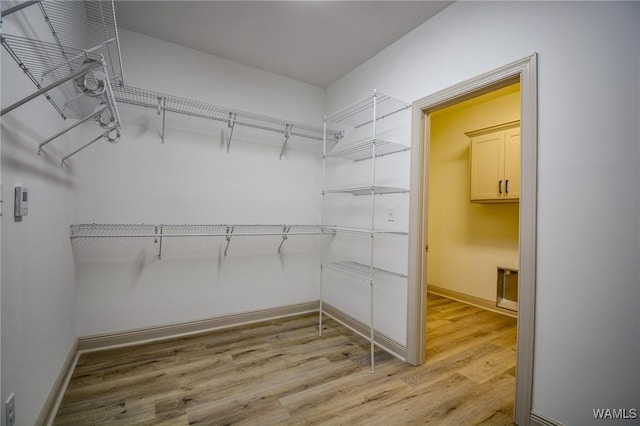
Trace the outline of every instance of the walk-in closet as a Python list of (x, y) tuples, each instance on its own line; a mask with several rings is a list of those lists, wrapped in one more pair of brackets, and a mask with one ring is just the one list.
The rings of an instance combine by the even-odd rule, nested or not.
[[(618, 417), (637, 419), (638, 299), (638, 196), (623, 183), (638, 181), (639, 2), (579, 2), (561, 3), (426, 1), (264, 1), (9, 0), (1, 2), (0, 179), (0, 373), (1, 425), (194, 424), (588, 424), (608, 409)], [(460, 102), (472, 114), (483, 103), (510, 106), (488, 119), (468, 119), (452, 133), (444, 124)]]

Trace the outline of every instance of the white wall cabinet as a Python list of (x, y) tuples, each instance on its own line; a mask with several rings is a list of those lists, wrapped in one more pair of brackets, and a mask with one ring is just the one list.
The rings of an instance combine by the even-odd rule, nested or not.
[(470, 199), (474, 202), (518, 202), (520, 190), (520, 133), (519, 120), (488, 128), (466, 133), (471, 140), (470, 191)]

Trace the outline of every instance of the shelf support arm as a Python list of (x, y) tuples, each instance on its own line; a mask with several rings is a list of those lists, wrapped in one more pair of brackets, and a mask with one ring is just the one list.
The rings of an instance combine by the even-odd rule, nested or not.
[(228, 256), (227, 255), (228, 250), (232, 235), (234, 231), (234, 227), (232, 226), (227, 226), (226, 231), (226, 235), (225, 237), (227, 242), (226, 245), (224, 253), (224, 256)]
[(57, 133), (51, 137), (39, 144), (38, 155), (42, 152), (42, 148), (49, 143), (55, 139), (87, 121), (98, 116), (103, 113), (106, 108), (106, 105), (102, 105), (98, 110), (89, 115), (63, 130)]
[(159, 228), (159, 246), (158, 259), (160, 260), (162, 259), (162, 255), (163, 231), (163, 225), (160, 225)]
[[(161, 143), (164, 144), (165, 142), (165, 134), (166, 112), (166, 98), (162, 97), (163, 98), (159, 98), (158, 110), (158, 114), (160, 114), (160, 110), (162, 110), (162, 120), (161, 139)], [(162, 106), (160, 106), (160, 101), (162, 104)]]
[(108, 131), (101, 134), (91, 141), (72, 152), (63, 158), (62, 157), (61, 163), (61, 167), (65, 165), (65, 161), (86, 148), (103, 138), (105, 138), (109, 135), (110, 131)]
[(293, 127), (294, 126), (290, 124), (286, 124), (284, 136), (284, 141), (281, 148), (279, 159), (282, 159), (286, 146), (291, 135), (291, 131)]
[(229, 137), (227, 143), (227, 152), (229, 152), (229, 150), (234, 130), (235, 127), (237, 114), (235, 113), (229, 112), (229, 118), (227, 123), (229, 128), (230, 128), (230, 132)]
[(278, 248), (278, 254), (282, 253), (281, 252), (281, 249), (284, 243), (288, 238), (288, 234), (290, 230), (291, 226), (284, 225), (283, 228), (282, 240)]

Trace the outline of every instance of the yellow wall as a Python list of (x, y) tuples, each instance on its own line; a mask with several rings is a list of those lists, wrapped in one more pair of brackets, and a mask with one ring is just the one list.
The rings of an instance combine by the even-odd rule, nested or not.
[(470, 142), (465, 132), (520, 119), (519, 94), (519, 83), (435, 112), (431, 114), (431, 138), (429, 155), (428, 214), (428, 239), (427, 280), (428, 284), (495, 302), (497, 266), (518, 269), (518, 219), (519, 207), (518, 203), (498, 204), (478, 204), (469, 201), (470, 185)]

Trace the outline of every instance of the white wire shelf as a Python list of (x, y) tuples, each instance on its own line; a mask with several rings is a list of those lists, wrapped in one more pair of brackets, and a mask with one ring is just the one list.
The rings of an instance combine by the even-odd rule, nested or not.
[(325, 233), (320, 225), (273, 225), (251, 224), (175, 224), (171, 225), (159, 224), (77, 224), (70, 227), (70, 240), (81, 239), (140, 238), (153, 239), (154, 243), (158, 244), (158, 258), (162, 259), (162, 243), (164, 238), (185, 238), (218, 237), (227, 239), (224, 253), (226, 257), (232, 239), (238, 237), (280, 237), (281, 241), (278, 247), (278, 254), (288, 238), (292, 236), (306, 236), (321, 235)]
[[(274, 132), (281, 134), (285, 137), (281, 152), (281, 156), (290, 137), (299, 137), (319, 141), (323, 141), (323, 127), (316, 126), (225, 107), (190, 99), (166, 94), (129, 86), (115, 87), (116, 101), (156, 110), (158, 114), (163, 114), (162, 138), (164, 138), (165, 113), (185, 116), (193, 118), (210, 120), (224, 124), (231, 129), (227, 144), (228, 150), (235, 126), (244, 127)], [(338, 131), (329, 130), (330, 134), (329, 139), (336, 143), (340, 134)]]
[(327, 116), (326, 121), (328, 122), (350, 126), (356, 128), (372, 123), (374, 121), (373, 112), (373, 107), (375, 102), (376, 109), (375, 120), (379, 120), (409, 108), (410, 104), (376, 91), (373, 93), (349, 106), (340, 110), (332, 115)]
[[(61, 56), (67, 55), (63, 46), (81, 50), (87, 50), (98, 55), (103, 55), (112, 81), (117, 85), (123, 84), (124, 79), (114, 2), (110, 0), (86, 0), (84, 1), (45, 1), (39, 2), (40, 8), (56, 42), (61, 46)], [(78, 37), (79, 32), (83, 37)]]
[(368, 265), (353, 261), (343, 261), (341, 262), (327, 262), (323, 263), (323, 267), (346, 276), (363, 281), (368, 281), (381, 279), (400, 278), (407, 278), (406, 274), (389, 271), (381, 268), (373, 268), (373, 275), (371, 275), (371, 267)]
[(95, 121), (99, 126), (98, 136), (62, 158), (61, 166), (68, 159), (99, 140), (105, 139), (112, 143), (118, 142), (120, 138), (121, 121), (112, 89), (113, 82), (122, 82), (122, 70), (113, 1), (109, 0), (71, 1), (26, 1), (1, 11), (3, 20), (20, 10), (37, 4), (50, 31), (52, 41), (37, 40), (8, 34), (1, 34), (0, 43), (38, 90), (6, 107), (0, 112), (2, 116), (40, 96), (44, 96), (63, 119), (72, 118), (79, 120), (38, 144), (38, 155), (42, 152), (44, 146), (71, 130), (88, 121)]
[(396, 194), (403, 193), (407, 193), (410, 191), (407, 189), (398, 187), (386, 186), (369, 185), (367, 186), (347, 187), (341, 188), (327, 189), (323, 192), (326, 194), (350, 194), (355, 196), (372, 195), (372, 193), (375, 195)]
[(228, 224), (182, 224), (178, 225), (152, 224), (78, 224), (71, 226), (71, 239), (80, 238), (133, 238), (142, 237), (146, 238), (169, 237), (225, 237), (231, 235), (235, 237), (244, 236), (256, 236), (311, 235), (322, 234), (322, 228), (318, 225), (292, 225)]
[(381, 157), (410, 150), (410, 147), (384, 140), (378, 139), (368, 139), (344, 146), (335, 146), (325, 157), (348, 159), (356, 162), (373, 158), (373, 149), (375, 146), (375, 157)]
[(77, 90), (74, 81), (68, 77), (91, 64), (100, 65), (101, 55), (77, 49), (69, 48), (65, 49), (66, 56), (61, 56), (58, 44), (16, 36), (4, 34), (0, 36), (2, 45), (26, 75), (39, 90), (55, 85), (48, 90), (42, 93), (61, 116), (65, 119), (69, 117), (69, 113), (74, 111), (67, 108), (68, 100), (77, 94)]
[[(73, 76), (76, 82), (65, 78), (77, 71), (88, 61), (102, 61), (104, 75), (109, 81), (109, 85), (122, 83), (122, 68), (113, 1), (109, 0), (92, 0), (88, 1), (27, 1), (2, 11), (2, 19), (6, 19), (15, 12), (27, 7), (39, 7), (51, 33), (50, 40), (36, 40), (9, 34), (2, 34), (2, 44), (26, 75), (40, 91), (46, 87), (48, 90), (41, 92), (63, 119), (83, 117), (96, 106), (86, 100), (76, 81), (84, 76)], [(93, 74), (89, 74), (88, 83), (94, 83)]]
[(373, 229), (349, 227), (331, 226), (324, 226), (323, 229), (326, 234), (328, 230), (330, 234), (331, 233), (349, 233), (366, 235), (377, 234), (402, 235), (406, 236), (409, 233), (405, 231), (399, 231), (379, 229)]
[[(44, 96), (65, 119), (70, 117), (68, 112), (72, 110), (81, 114), (79, 120), (40, 143), (38, 147), (38, 155), (43, 150), (44, 146), (76, 127), (90, 120), (97, 122), (99, 132), (97, 137), (64, 157), (62, 163), (82, 150), (101, 139), (105, 139), (113, 143), (118, 142), (120, 138), (121, 121), (113, 93), (107, 67), (103, 57), (94, 53), (67, 48), (65, 52), (69, 55), (64, 58), (60, 55), (56, 44), (10, 35), (1, 35), (0, 42), (27, 76), (38, 87), (37, 91), (2, 109), (0, 115), (3, 116), (39, 96)], [(72, 103), (74, 108), (66, 108)]]

